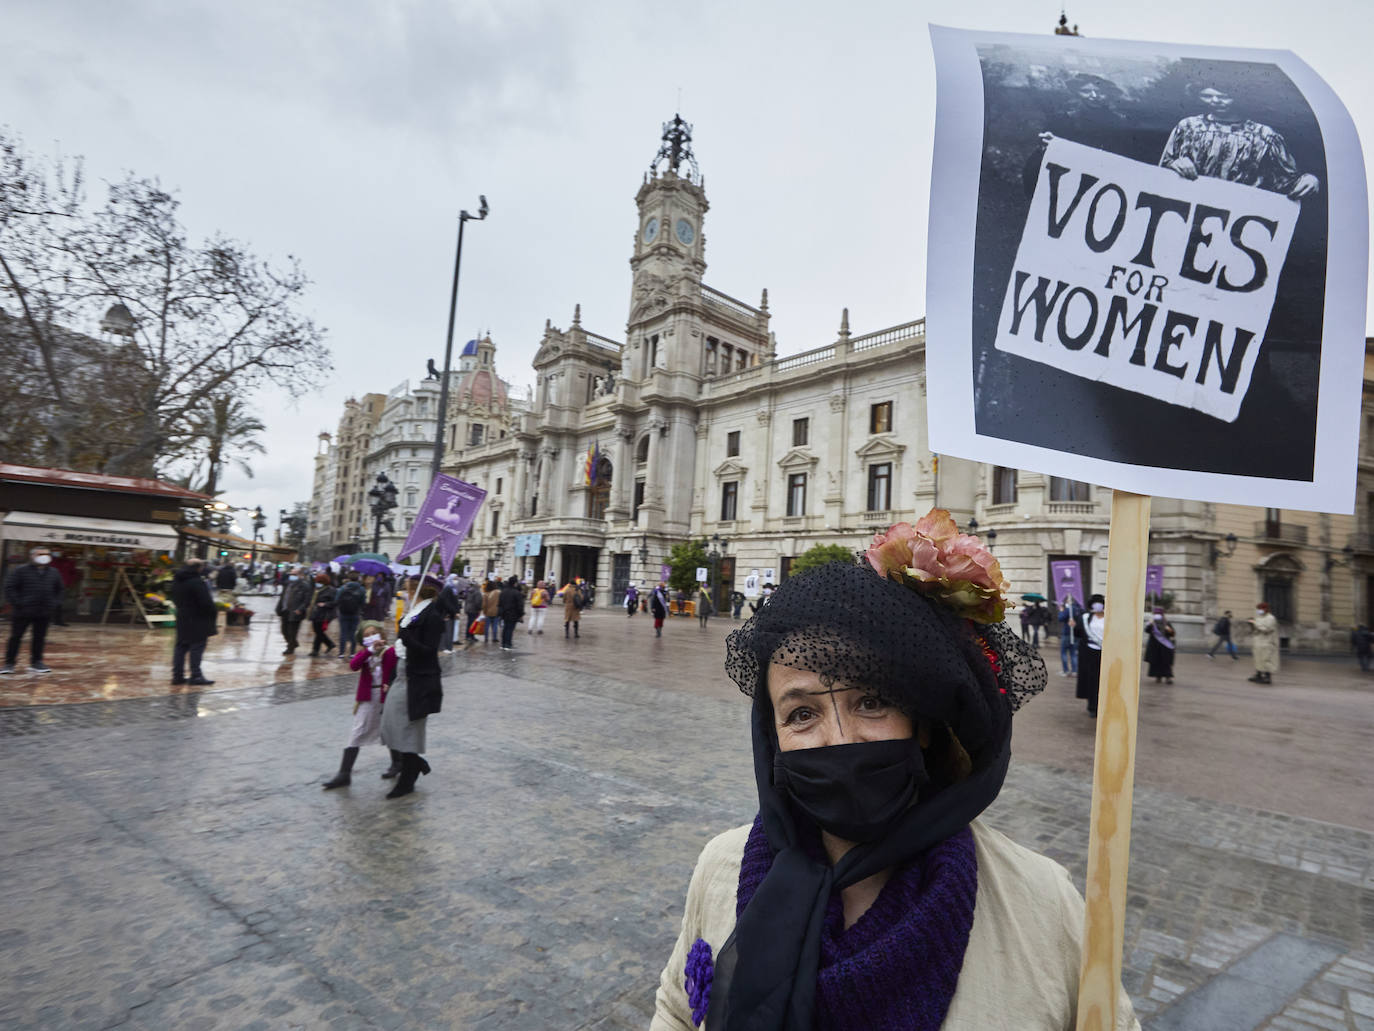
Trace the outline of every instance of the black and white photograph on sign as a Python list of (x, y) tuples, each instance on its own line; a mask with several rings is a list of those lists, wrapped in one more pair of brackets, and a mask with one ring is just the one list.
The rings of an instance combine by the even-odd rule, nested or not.
[[(1323, 395), (1323, 370), (1346, 368), (1358, 379), (1363, 356), (1366, 241), (1363, 168), (1341, 168), (1342, 198), (1358, 179), (1358, 253), (1347, 259), (1334, 249), (1329, 132), (1281, 57), (1203, 48), (950, 33), (970, 38), (961, 79), (941, 69), (934, 191), (941, 186), (941, 121), (962, 120), (943, 139), (957, 138), (973, 183), (970, 262), (963, 295), (933, 285), (958, 281), (958, 273), (931, 274), (929, 351), (940, 345), (941, 306), (965, 303), (972, 416), (976, 436), (1122, 466), (1313, 486), (1321, 460), (1318, 408), (1358, 394), (1331, 382)], [(1359, 263), (1358, 302), (1344, 298), (1335, 324), (1328, 275), (1343, 259)], [(1191, 491), (1158, 487), (1154, 493), (1197, 497), (1211, 488), (1197, 479)], [(1336, 337), (1333, 328), (1351, 326), (1350, 304), (1359, 304), (1355, 332)], [(942, 236), (932, 195), (932, 255)], [(957, 78), (977, 96), (950, 96), (949, 84)], [(1085, 472), (1079, 478), (1125, 487)], [(932, 398), (942, 388), (932, 366)]]

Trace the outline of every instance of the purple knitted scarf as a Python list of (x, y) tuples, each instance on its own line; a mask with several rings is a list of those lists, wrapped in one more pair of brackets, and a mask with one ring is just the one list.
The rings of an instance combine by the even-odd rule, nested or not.
[[(977, 865), (972, 831), (966, 827), (897, 869), (882, 889), (874, 905), (849, 928), (844, 930), (841, 898), (837, 891), (830, 896), (823, 933), (814, 1020), (816, 1028), (864, 1031), (939, 1031), (954, 995), (972, 927), (977, 890)], [(773, 853), (757, 817), (743, 852), (737, 898), (737, 915), (742, 912), (772, 865)]]

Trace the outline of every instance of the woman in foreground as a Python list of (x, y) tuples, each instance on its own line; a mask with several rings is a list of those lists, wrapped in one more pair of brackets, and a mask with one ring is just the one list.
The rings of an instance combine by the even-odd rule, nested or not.
[[(1002, 623), (1004, 584), (998, 564), (976, 538), (959, 534), (947, 512), (935, 510), (915, 525), (898, 524), (875, 539), (865, 567), (836, 563), (789, 579), (727, 643), (727, 672), (753, 701), (752, 738), (760, 811), (754, 822), (709, 841), (691, 878), (681, 932), (658, 988), (654, 1029), (888, 1029), (965, 1031), (1071, 1029), (1075, 1021), (1083, 903), (1064, 869), (975, 820), (996, 797), (1008, 768), (1012, 711), (1046, 684), (1044, 661)], [(1129, 1003), (1121, 993), (1118, 1028), (1138, 1028)]]

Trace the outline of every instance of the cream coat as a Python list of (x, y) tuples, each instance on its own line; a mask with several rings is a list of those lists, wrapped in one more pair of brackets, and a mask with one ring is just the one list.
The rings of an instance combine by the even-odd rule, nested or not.
[[(973, 926), (956, 992), (942, 1027), (943, 1031), (1071, 1031), (1075, 1024), (1084, 903), (1062, 866), (1011, 841), (1003, 835), (974, 820), (973, 828), (978, 866), (978, 887)], [(740, 862), (749, 830), (747, 825), (722, 834), (705, 845), (690, 881), (680, 936), (661, 976), (651, 1031), (689, 1031), (693, 1028), (683, 975), (687, 952), (698, 937), (706, 939), (715, 956), (733, 929)], [(1119, 994), (1117, 1031), (1140, 1031), (1125, 991)]]
[(1252, 641), (1252, 651), (1254, 664), (1257, 672), (1273, 674), (1279, 671), (1279, 627), (1277, 619), (1269, 611), (1250, 620), (1254, 635)]

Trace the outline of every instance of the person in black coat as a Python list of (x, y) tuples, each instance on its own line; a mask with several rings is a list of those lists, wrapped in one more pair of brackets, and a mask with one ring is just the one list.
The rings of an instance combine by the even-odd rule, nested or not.
[(499, 595), (498, 610), (501, 621), (501, 646), (503, 650), (512, 650), (512, 637), (516, 624), (523, 619), (525, 606), (523, 593), (515, 576), (511, 576), (502, 588)]
[(218, 569), (215, 575), (215, 589), (232, 591), (237, 585), (237, 572), (232, 563), (225, 562)]
[[(214, 683), (202, 675), (201, 660), (209, 637), (217, 633), (217, 609), (208, 585), (203, 577), (203, 559), (190, 557), (174, 576), (170, 596), (176, 610), (176, 637), (173, 659), (172, 685), (206, 686)], [(189, 680), (185, 675), (188, 657), (190, 670)]]
[(425, 750), (427, 717), (441, 711), (443, 697), (439, 651), (444, 642), (445, 619), (459, 611), (452, 591), (440, 591), (440, 584), (432, 577), (426, 577), (418, 591), (418, 604), (402, 621), (398, 636), (404, 655), (405, 677), (394, 684), (383, 708), (381, 731), (383, 744), (401, 754), (401, 770), (395, 786), (385, 797), (393, 799), (412, 793), (419, 776), (430, 772), (430, 766), (420, 753)]
[(4, 665), (0, 667), (0, 673), (11, 674), (18, 657), (24, 630), (30, 630), (31, 663), (30, 670), (37, 673), (51, 672), (42, 659), (49, 620), (64, 594), (61, 576), (51, 565), (51, 554), (48, 548), (39, 546), (31, 549), (29, 562), (14, 569), (6, 579), (4, 587), (5, 601), (12, 607), (12, 628), (7, 647)]

